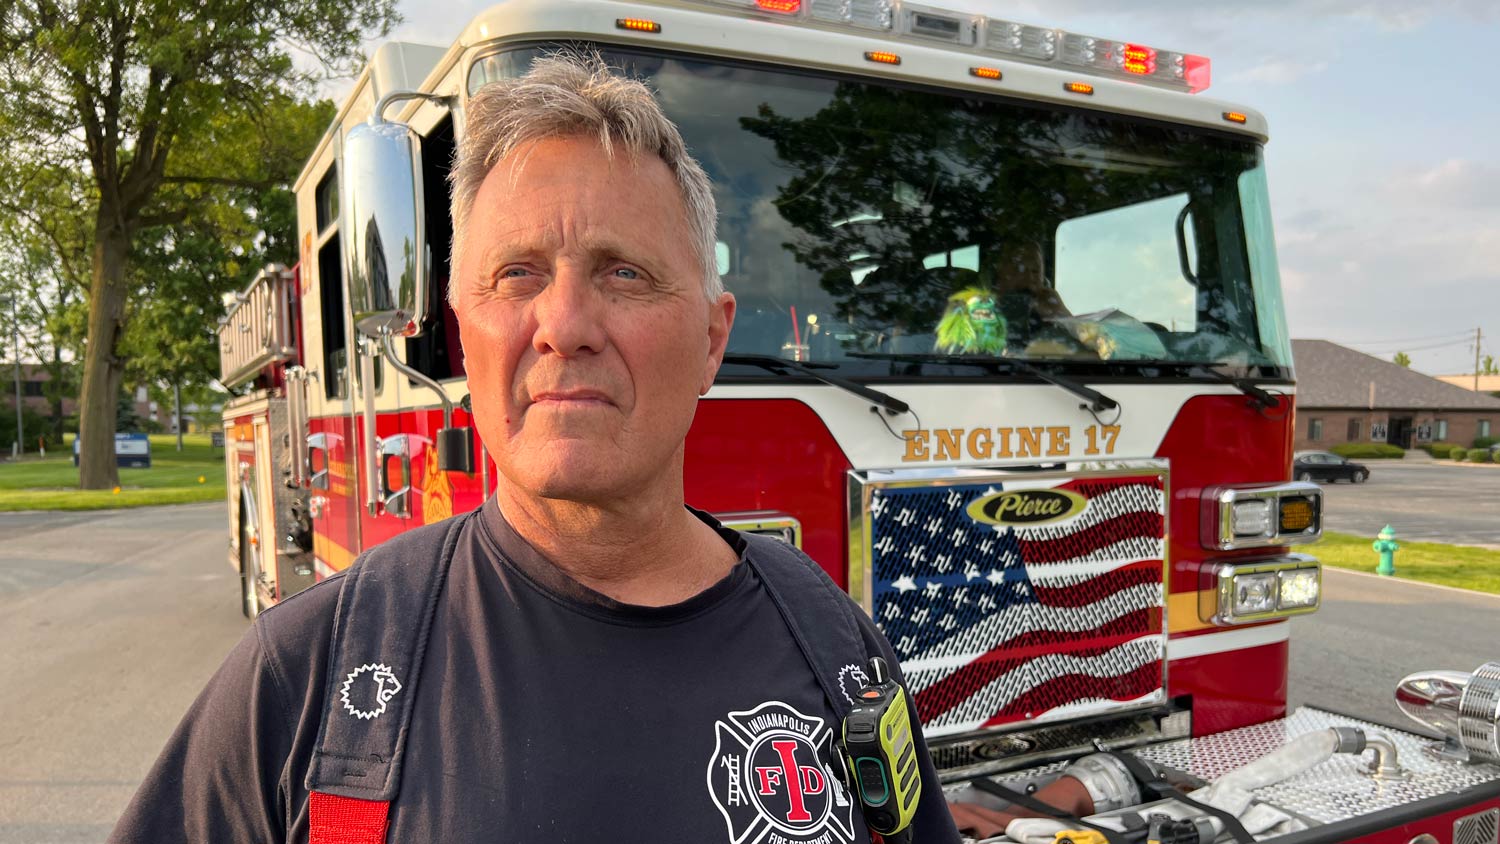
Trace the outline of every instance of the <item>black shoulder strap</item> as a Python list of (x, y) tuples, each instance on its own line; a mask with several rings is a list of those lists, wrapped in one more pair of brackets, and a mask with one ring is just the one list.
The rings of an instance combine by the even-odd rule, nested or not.
[(745, 559), (757, 572), (837, 714), (841, 720), (853, 705), (852, 695), (861, 683), (851, 680), (863, 677), (869, 654), (857, 615), (860, 610), (817, 564), (799, 550), (780, 540), (751, 534), (742, 534), (748, 544)]
[(437, 602), (445, 582), (460, 531), (476, 512), (448, 520), (441, 528), (420, 529), (398, 536), (370, 550), (348, 570), (340, 590), (329, 654), (324, 710), (306, 782), (310, 791), (372, 801), (392, 801), (399, 790), (401, 767), (416, 691)]

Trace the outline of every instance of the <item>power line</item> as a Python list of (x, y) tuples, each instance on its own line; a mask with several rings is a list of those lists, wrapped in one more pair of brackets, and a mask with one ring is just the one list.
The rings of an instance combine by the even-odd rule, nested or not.
[(1461, 338), (1466, 340), (1472, 337), (1472, 329), (1462, 331), (1411, 337), (1392, 338), (1364, 341), (1337, 341), (1340, 345), (1351, 346), (1389, 346), (1395, 344), (1411, 342), (1419, 342), (1443, 339), (1456, 339)]
[(1359, 351), (1373, 355), (1389, 354), (1399, 352), (1411, 352), (1463, 346), (1472, 346), (1472, 334), (1469, 337), (1452, 341), (1427, 345), (1409, 346), (1390, 346), (1380, 350), (1360, 349)]

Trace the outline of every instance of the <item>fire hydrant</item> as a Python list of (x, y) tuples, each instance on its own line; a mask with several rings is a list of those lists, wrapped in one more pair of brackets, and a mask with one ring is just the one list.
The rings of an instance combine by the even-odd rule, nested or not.
[(1377, 540), (1372, 543), (1372, 547), (1381, 557), (1376, 571), (1377, 575), (1390, 576), (1395, 575), (1394, 554), (1399, 548), (1399, 544), (1395, 540), (1395, 533), (1391, 526), (1387, 525), (1379, 532)]

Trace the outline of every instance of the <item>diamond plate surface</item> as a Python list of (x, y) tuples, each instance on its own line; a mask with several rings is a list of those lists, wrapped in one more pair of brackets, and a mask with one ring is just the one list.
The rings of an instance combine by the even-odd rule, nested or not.
[(1453, 844), (1497, 844), (1500, 840), (1500, 809), (1492, 809), (1460, 818), (1455, 822)]
[(1492, 764), (1471, 765), (1436, 758), (1427, 751), (1434, 741), (1417, 735), (1302, 706), (1287, 718), (1204, 737), (1169, 742), (1138, 750), (1140, 756), (1210, 781), (1258, 758), (1303, 734), (1337, 726), (1360, 727), (1368, 734), (1383, 734), (1398, 747), (1400, 765), (1413, 775), (1405, 782), (1378, 782), (1362, 771), (1374, 754), (1368, 750), (1360, 757), (1342, 753), (1302, 774), (1254, 793), (1261, 800), (1320, 822), (1331, 823), (1417, 801), (1500, 778), (1500, 766)]

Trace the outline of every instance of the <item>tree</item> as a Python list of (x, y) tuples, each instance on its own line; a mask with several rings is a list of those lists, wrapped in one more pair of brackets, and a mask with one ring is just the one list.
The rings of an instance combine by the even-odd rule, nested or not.
[(1494, 355), (1485, 355), (1482, 360), (1481, 375), (1495, 375), (1500, 374), (1500, 367), (1497, 367)]
[[(86, 489), (111, 488), (118, 481), (113, 452), (113, 412), (128, 365), (122, 347), (135, 297), (130, 268), (145, 243), (161, 238), (160, 229), (187, 221), (206, 186), (269, 190), (254, 155), (232, 159), (204, 154), (221, 146), (241, 149), (250, 140), (239, 134), (249, 124), (263, 129), (257, 140), (274, 144), (277, 129), (263, 120), (268, 104), (308, 91), (321, 74), (349, 72), (360, 60), (358, 45), (367, 35), (385, 35), (395, 20), (394, 0), (271, 0), (227, 0), (206, 4), (175, 0), (17, 0), (0, 7), (0, 130), (8, 140), (0, 155), (0, 175), (10, 187), (31, 188), (29, 174), (48, 169), (86, 173), (90, 245), (87, 322), (80, 408), (80, 485)], [(316, 70), (296, 67), (293, 49), (321, 63)]]
[(1397, 351), (1393, 358), (1393, 362), (1398, 365), (1404, 367), (1410, 367), (1411, 361), (1410, 357), (1404, 352)]

